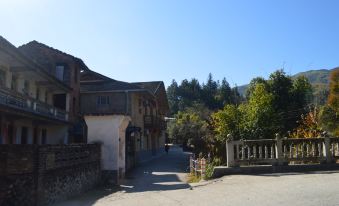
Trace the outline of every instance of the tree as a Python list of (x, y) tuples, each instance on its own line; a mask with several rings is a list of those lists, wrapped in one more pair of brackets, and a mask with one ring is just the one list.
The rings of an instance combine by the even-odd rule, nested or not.
[(238, 87), (236, 86), (231, 89), (231, 94), (230, 98), (231, 104), (239, 105), (242, 100), (240, 93), (238, 91)]
[(330, 75), (330, 91), (328, 99), (328, 104), (337, 114), (338, 116), (339, 110), (339, 68), (333, 70)]
[(184, 146), (190, 146), (193, 148), (193, 152), (197, 154), (201, 152), (206, 152), (207, 145), (206, 142), (209, 132), (208, 123), (200, 117), (199, 111), (193, 109), (189, 109), (185, 111), (179, 111), (177, 115), (175, 115), (176, 120), (173, 125), (172, 123), (168, 129), (170, 138), (176, 139), (182, 142)]
[(312, 99), (312, 86), (309, 82), (307, 78), (303, 76), (298, 76), (293, 82), (293, 87), (291, 92), (292, 98), (294, 105), (295, 108), (302, 108), (306, 106), (307, 104), (311, 103)]
[(251, 95), (256, 86), (256, 85), (260, 83), (265, 85), (265, 86), (268, 91), (269, 85), (268, 87), (268, 83), (264, 78), (260, 77), (257, 77), (251, 80), (249, 85), (246, 91), (246, 99), (249, 100), (249, 98)]
[(286, 111), (284, 111), (285, 117), (284, 115), (285, 120), (284, 124), (287, 131), (291, 131), (295, 128), (300, 124), (299, 120), (301, 116), (303, 116), (307, 115), (309, 107), (308, 108), (309, 105), (312, 101), (313, 96), (312, 91), (312, 86), (309, 82), (307, 78), (303, 76), (300, 76), (293, 80), (293, 84), (291, 89), (290, 90), (290, 101), (289, 103)]
[(218, 82), (214, 81), (211, 73), (210, 72), (206, 83), (207, 84), (203, 84), (202, 89), (202, 99), (205, 104), (209, 109), (214, 110), (218, 108), (218, 105), (216, 97), (218, 93)]
[(170, 111), (172, 115), (177, 113), (179, 109), (178, 89), (178, 85), (176, 81), (173, 79), (171, 84), (167, 89), (167, 95)]
[(328, 131), (334, 135), (337, 136), (339, 136), (339, 115), (337, 115), (335, 110), (330, 106), (329, 105), (325, 105), (322, 109), (320, 115), (320, 123), (322, 127), (322, 129)]
[(270, 75), (268, 82), (269, 90), (273, 96), (273, 100), (272, 104), (275, 111), (279, 116), (279, 119), (281, 127), (278, 133), (285, 134), (289, 131), (291, 131), (298, 126), (297, 121), (301, 114), (307, 114), (307, 105), (312, 97), (311, 86), (306, 77), (299, 77), (293, 81), (291, 77), (286, 75), (283, 70), (278, 70)]
[(284, 111), (288, 110), (290, 104), (289, 104), (291, 100), (290, 96), (290, 92), (292, 88), (293, 83), (291, 78), (287, 76), (283, 70), (277, 70), (277, 71), (271, 74), (268, 82), (269, 84), (270, 92), (272, 93), (273, 97), (273, 104), (276, 110), (279, 111)]
[(272, 138), (273, 135), (278, 131), (279, 127), (277, 123), (277, 116), (274, 109), (273, 104), (272, 105), (274, 99), (273, 94), (268, 92), (265, 84), (261, 83), (257, 83), (254, 88), (250, 96), (248, 104), (246, 108), (246, 112), (244, 116), (244, 128), (243, 130), (245, 134), (254, 139), (268, 138)]
[(320, 127), (319, 118), (320, 120), (320, 113), (318, 108), (316, 107), (315, 107), (311, 109), (310, 110), (306, 115), (303, 115), (302, 113), (299, 126), (296, 128), (294, 130), (291, 134), (290, 137), (295, 138), (310, 138), (317, 137), (321, 136), (323, 131)]
[(242, 115), (240, 111), (237, 106), (229, 104), (230, 105), (226, 105), (223, 109), (216, 112), (212, 114), (212, 123), (213, 127), (216, 137), (216, 139), (224, 145), (225, 142), (226, 144), (227, 136), (228, 134), (232, 134), (236, 139), (240, 139), (240, 127), (241, 123)]
[(330, 77), (330, 87), (328, 101), (328, 105), (324, 106), (321, 112), (321, 123), (324, 129), (328, 131), (334, 135), (339, 136), (339, 68), (338, 68), (331, 72)]
[(222, 105), (230, 104), (231, 102), (231, 92), (232, 92), (231, 88), (229, 84), (226, 80), (226, 78), (223, 78), (222, 82), (218, 90), (219, 104), (219, 108), (221, 108), (224, 106)]

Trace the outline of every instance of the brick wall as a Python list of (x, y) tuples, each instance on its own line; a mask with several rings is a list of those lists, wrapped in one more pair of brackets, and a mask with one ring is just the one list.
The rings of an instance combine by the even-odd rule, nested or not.
[(0, 145), (0, 206), (33, 205), (47, 205), (81, 193), (92, 188), (100, 183), (101, 178), (100, 155), (100, 145), (95, 145), (84, 144), (80, 145), (4, 145)]

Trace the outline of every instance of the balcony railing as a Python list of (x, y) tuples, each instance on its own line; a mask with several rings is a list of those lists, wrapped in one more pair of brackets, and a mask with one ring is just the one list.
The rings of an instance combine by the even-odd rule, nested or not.
[(26, 97), (16, 94), (9, 90), (1, 88), (0, 91), (0, 104), (3, 105), (16, 109), (41, 115), (51, 118), (59, 120), (66, 121), (68, 120), (68, 116), (66, 112), (60, 109), (54, 107), (45, 103), (38, 101), (28, 97)]
[(157, 128), (163, 130), (167, 129), (166, 128), (166, 123), (163, 118), (159, 117), (160, 116), (144, 115), (144, 127), (147, 128)]

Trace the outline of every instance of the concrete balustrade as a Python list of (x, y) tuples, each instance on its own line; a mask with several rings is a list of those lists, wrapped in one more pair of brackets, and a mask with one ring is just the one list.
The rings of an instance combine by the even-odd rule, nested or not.
[(228, 135), (228, 139), (226, 142), (226, 151), (227, 167), (235, 167), (243, 165), (286, 165), (296, 163), (332, 163), (339, 159), (339, 137), (329, 137), (326, 133), (322, 137), (310, 138), (283, 138), (278, 134), (277, 133), (275, 139), (245, 140), (234, 140), (232, 135)]
[(207, 163), (205, 158), (200, 158), (194, 159), (193, 156), (190, 156), (190, 173), (195, 175), (196, 176), (200, 175), (203, 179), (205, 177), (206, 173), (206, 163)]

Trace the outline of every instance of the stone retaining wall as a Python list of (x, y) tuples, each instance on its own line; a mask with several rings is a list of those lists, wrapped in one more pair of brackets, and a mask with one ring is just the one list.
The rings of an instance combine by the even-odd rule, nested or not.
[(80, 145), (0, 145), (0, 205), (3, 206), (48, 205), (67, 198), (81, 193), (92, 188), (100, 183), (101, 177), (100, 154), (100, 145), (78, 144)]

